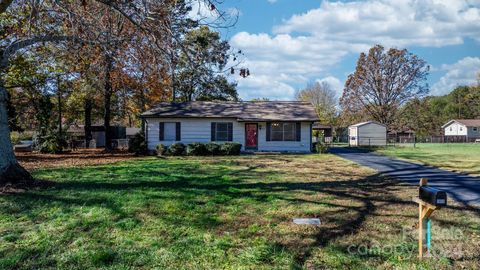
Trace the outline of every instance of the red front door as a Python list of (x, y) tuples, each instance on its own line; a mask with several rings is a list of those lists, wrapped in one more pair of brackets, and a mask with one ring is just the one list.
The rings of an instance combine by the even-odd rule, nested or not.
[(258, 145), (258, 125), (256, 124), (247, 124), (245, 125), (246, 135), (246, 148), (253, 149), (257, 149)]

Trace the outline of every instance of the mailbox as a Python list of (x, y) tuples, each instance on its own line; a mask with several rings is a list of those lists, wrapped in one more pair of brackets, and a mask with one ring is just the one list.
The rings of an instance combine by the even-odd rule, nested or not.
[(427, 186), (421, 186), (419, 189), (419, 198), (423, 201), (435, 206), (446, 206), (447, 204), (447, 195), (445, 191), (442, 191), (438, 189)]

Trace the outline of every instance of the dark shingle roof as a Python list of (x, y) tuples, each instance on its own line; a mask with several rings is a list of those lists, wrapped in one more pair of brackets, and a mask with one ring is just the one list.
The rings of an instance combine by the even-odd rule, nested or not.
[(198, 101), (174, 103), (160, 103), (154, 108), (143, 113), (141, 116), (147, 118), (167, 118), (171, 117), (190, 118), (234, 118), (240, 121), (318, 121), (318, 117), (313, 106), (309, 103), (292, 101), (286, 102), (279, 101), (265, 102), (220, 102)]

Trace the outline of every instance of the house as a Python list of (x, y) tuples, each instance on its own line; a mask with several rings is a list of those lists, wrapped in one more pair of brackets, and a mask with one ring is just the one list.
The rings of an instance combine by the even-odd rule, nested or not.
[(180, 142), (186, 144), (196, 142), (206, 143), (211, 142), (237, 142), (242, 144), (242, 151), (263, 151), (268, 152), (272, 151), (287, 152), (310, 152), (312, 145), (312, 123), (319, 120), (312, 104), (301, 102), (224, 102), (194, 101), (180, 103), (160, 103), (154, 108), (141, 115), (145, 122), (146, 139), (149, 150), (154, 150), (158, 144), (170, 145), (176, 142)]
[[(91, 125), (92, 140), (94, 140), (96, 144), (90, 144), (90, 147), (95, 148), (105, 147), (105, 128), (102, 122), (96, 122)], [(77, 147), (84, 147), (84, 143), (86, 139), (85, 130), (85, 126), (83, 125), (74, 124), (69, 127), (66, 131), (66, 133), (71, 139), (75, 141), (81, 142), (83, 143)], [(115, 124), (110, 127), (110, 131), (112, 135), (112, 140), (121, 140), (127, 138), (126, 133), (126, 128), (127, 127)]]
[(448, 122), (441, 127), (444, 129), (444, 134), (447, 140), (451, 140), (452, 139), (456, 141), (460, 140), (463, 141), (474, 141), (480, 137), (480, 119), (455, 119)]
[(372, 121), (367, 121), (369, 122), (364, 122), (349, 126), (349, 146), (385, 146), (387, 143), (387, 128), (385, 125)]
[(137, 133), (141, 132), (141, 128), (139, 128), (127, 127), (126, 130), (126, 139), (130, 139), (134, 137)]

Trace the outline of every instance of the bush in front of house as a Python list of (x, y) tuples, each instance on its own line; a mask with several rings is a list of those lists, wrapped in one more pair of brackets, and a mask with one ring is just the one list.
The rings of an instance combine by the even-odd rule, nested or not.
[(195, 142), (187, 145), (186, 151), (187, 155), (200, 156), (206, 155), (208, 153), (206, 147), (207, 146), (203, 143)]
[(143, 155), (147, 154), (148, 151), (145, 139), (143, 132), (139, 132), (133, 137), (129, 140), (129, 146), (128, 150), (130, 153), (134, 153), (137, 155)]
[(175, 143), (171, 145), (170, 146), (168, 149), (168, 154), (174, 156), (180, 156), (184, 154), (185, 152), (185, 145), (182, 143)]
[(328, 153), (329, 149), (329, 148), (326, 144), (320, 143), (316, 142), (318, 143), (315, 143), (314, 148), (316, 153), (322, 154), (324, 153)]
[(215, 156), (220, 154), (221, 153), (220, 148), (221, 148), (220, 144), (215, 143), (211, 142), (212, 143), (207, 143), (205, 146), (206, 150), (209, 155)]
[(226, 143), (225, 143), (220, 146), (220, 151), (222, 155), (239, 155), (241, 151), (242, 144), (233, 142), (228, 142)]
[(168, 150), (168, 146), (167, 146), (163, 144), (158, 144), (156, 147), (157, 156), (162, 156), (166, 155), (166, 154)]

